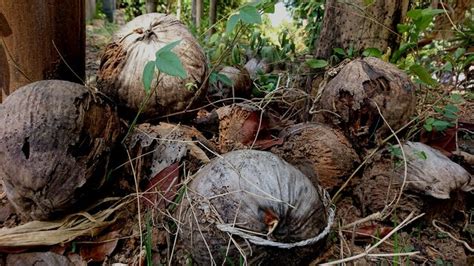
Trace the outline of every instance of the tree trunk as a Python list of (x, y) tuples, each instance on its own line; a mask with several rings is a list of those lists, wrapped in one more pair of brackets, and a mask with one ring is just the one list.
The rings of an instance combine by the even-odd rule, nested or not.
[(33, 81), (48, 79), (61, 79), (81, 83), (85, 75), (85, 4), (83, 0), (73, 0), (69, 1), (59, 0), (45, 0), (41, 1), (23, 0), (12, 1), (8, 0), (0, 0), (0, 35), (2, 39), (0, 47), (0, 79), (1, 99), (18, 88)]
[(216, 32), (214, 25), (216, 23), (217, 11), (217, 0), (210, 0), (209, 13), (209, 28), (210, 26), (209, 32), (209, 36), (210, 36)]
[(192, 22), (195, 26), (196, 24), (196, 4), (197, 0), (192, 0), (191, 3), (191, 12)]
[(146, 3), (146, 12), (149, 13), (157, 12), (157, 0), (147, 0)]
[(90, 21), (90, 20), (94, 19), (96, 12), (96, 0), (86, 0), (85, 3), (85, 9), (86, 17), (86, 21)]
[(196, 0), (196, 24), (195, 24), (197, 29), (199, 29), (201, 25), (203, 10), (203, 0)]
[(315, 53), (317, 57), (326, 59), (330, 57), (334, 48), (342, 48), (346, 50), (351, 46), (356, 50), (362, 50), (368, 48), (376, 48), (384, 52), (388, 47), (395, 48), (400, 40), (397, 39), (396, 28), (397, 24), (402, 22), (408, 8), (408, 0), (395, 1), (375, 0), (371, 5), (365, 5), (363, 0), (346, 1), (336, 0), (326, 0), (325, 11), (322, 30), (315, 48)]
[(182, 4), (182, 0), (177, 0), (177, 3), (176, 16), (178, 20), (181, 20)]

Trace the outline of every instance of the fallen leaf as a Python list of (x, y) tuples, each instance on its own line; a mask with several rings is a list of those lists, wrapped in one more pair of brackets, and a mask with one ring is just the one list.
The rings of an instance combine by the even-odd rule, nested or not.
[(178, 189), (179, 168), (179, 164), (180, 163), (176, 162), (165, 168), (153, 177), (149, 181), (145, 188), (145, 192), (149, 192), (145, 194), (145, 198), (148, 199), (144, 204), (148, 206), (153, 206), (157, 205), (160, 207), (166, 207), (168, 203), (172, 202), (176, 194)]
[(95, 243), (80, 244), (80, 251), (79, 253), (84, 260), (89, 262), (92, 261), (99, 262), (104, 261), (106, 257), (110, 255), (115, 249), (117, 245), (119, 236), (119, 230), (115, 231), (111, 231), (105, 235), (99, 237), (94, 241)]
[(349, 230), (345, 230), (344, 233), (347, 237), (352, 237), (353, 233), (354, 235), (356, 240), (364, 240), (374, 238), (372, 237), (382, 238), (384, 237), (394, 229), (392, 227), (388, 227), (376, 225), (371, 225), (369, 226), (365, 226), (355, 229), (355, 231)]

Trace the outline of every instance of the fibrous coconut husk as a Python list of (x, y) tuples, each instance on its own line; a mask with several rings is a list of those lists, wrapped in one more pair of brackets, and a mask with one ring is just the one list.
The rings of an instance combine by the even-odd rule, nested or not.
[(407, 169), (406, 180), (404, 174), (405, 168), (401, 157), (392, 158), (388, 151), (382, 151), (365, 171), (363, 177), (355, 191), (366, 212), (373, 212), (380, 211), (386, 206), (394, 202), (401, 192), (401, 185), (405, 182), (403, 193), (398, 204), (397, 214), (408, 213), (412, 210), (428, 212), (428, 216), (447, 215), (443, 212), (451, 213), (455, 210), (454, 204), (462, 203), (464, 192), (474, 191), (474, 178), (463, 168), (438, 151), (424, 144), (415, 142), (408, 142), (402, 146), (407, 158)]
[(233, 83), (230, 86), (220, 81), (218, 83), (218, 91), (212, 94), (212, 96), (218, 96), (221, 98), (229, 98), (234, 97), (247, 98), (250, 96), (252, 87), (252, 81), (248, 72), (245, 68), (241, 68), (226, 66), (218, 73), (224, 75)]
[[(415, 111), (415, 87), (406, 74), (391, 64), (376, 58), (369, 57), (362, 59), (356, 59), (344, 66), (338, 74), (324, 86), (320, 93), (321, 97), (318, 105), (326, 123), (330, 123), (339, 127), (349, 138), (352, 142), (360, 147), (366, 147), (374, 143), (374, 138), (387, 136), (390, 132), (381, 117), (380, 112), (391, 127), (396, 130), (409, 122)], [(381, 108), (379, 112), (377, 106)]]
[(329, 230), (333, 215), (329, 212), (324, 190), (320, 187), (314, 187), (309, 179), (298, 170), (272, 153), (252, 150), (241, 150), (228, 153), (212, 161), (197, 173), (188, 186), (181, 205), (177, 210), (176, 215), (180, 221), (179, 238), (191, 254), (195, 263), (206, 265), (212, 263), (220, 264), (226, 259), (238, 261), (240, 254), (250, 263), (277, 263), (283, 265), (295, 265), (307, 261), (309, 257), (317, 255), (317, 237), (322, 238)]
[[(182, 171), (180, 166), (184, 163), (186, 172), (195, 172), (204, 164), (210, 161), (203, 149), (213, 150), (212, 144), (209, 143), (200, 132), (193, 127), (163, 123), (156, 125), (145, 123), (137, 126), (126, 141), (131, 161), (126, 163), (129, 175), (135, 175), (137, 182), (142, 183), (149, 203), (156, 204), (164, 208), (176, 195), (178, 190), (181, 186)], [(130, 165), (134, 167), (134, 171), (131, 171)]]
[(322, 124), (314, 123), (302, 123), (287, 128), (281, 132), (280, 136), (283, 140), (283, 144), (272, 148), (272, 152), (280, 156), (288, 162), (294, 165), (308, 175), (305, 170), (308, 166), (316, 175), (312, 179), (314, 185), (318, 184), (326, 189), (331, 190), (341, 185), (344, 181), (352, 172), (354, 168), (359, 162), (359, 157), (352, 147), (352, 146), (343, 133), (338, 130)]
[[(135, 18), (120, 29), (115, 35), (112, 43), (108, 45), (102, 57), (98, 77), (98, 88), (113, 99), (121, 106), (136, 113), (147, 96), (144, 88), (142, 79), (144, 67), (148, 62), (156, 59), (155, 53), (161, 48), (169, 43), (179, 40), (182, 42), (171, 51), (176, 53), (187, 73), (187, 78), (183, 79), (164, 74), (160, 74), (160, 80), (158, 86), (156, 78), (152, 83), (152, 88), (153, 94), (142, 113), (146, 117), (152, 117), (182, 111), (196, 103), (206, 92), (207, 62), (203, 51), (196, 40), (185, 26), (178, 20), (174, 16), (156, 13), (149, 13)], [(191, 88), (187, 88), (187, 84), (195, 84)], [(153, 89), (156, 85), (156, 90)]]
[(264, 149), (278, 143), (282, 143), (280, 139), (274, 139), (271, 135), (272, 120), (266, 113), (256, 107), (246, 104), (241, 103), (222, 107), (216, 110), (219, 122), (219, 149), (221, 153), (225, 153), (234, 150), (249, 148), (260, 148)]
[(0, 110), (0, 140), (0, 175), (4, 182), (7, 197), (21, 215), (36, 219), (47, 219), (64, 212), (70, 212), (73, 205), (82, 199), (85, 193), (90, 197), (104, 182), (111, 151), (121, 131), (118, 116), (114, 107), (99, 94), (94, 93), (82, 85), (64, 81), (50, 80), (36, 82), (25, 86), (12, 93), (4, 102)]

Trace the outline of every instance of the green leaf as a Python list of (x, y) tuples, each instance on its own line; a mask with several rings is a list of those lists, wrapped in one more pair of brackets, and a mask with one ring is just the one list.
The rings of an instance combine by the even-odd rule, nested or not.
[(435, 120), (435, 119), (431, 117), (426, 119), (425, 124), (427, 124), (432, 125)]
[(217, 79), (221, 81), (224, 85), (229, 86), (233, 86), (233, 81), (228, 77), (224, 74), (218, 73), (217, 75)]
[(346, 56), (346, 52), (341, 48), (333, 48), (334, 53), (338, 55), (344, 56), (344, 57)]
[(451, 102), (456, 103), (454, 104), (459, 104), (464, 102), (464, 101), (463, 97), (459, 94), (458, 93), (454, 93), (450, 95), (450, 98)]
[(150, 61), (145, 65), (142, 78), (144, 86), (145, 91), (147, 94), (150, 93), (151, 88), (151, 84), (153, 80), (154, 76), (155, 66), (155, 61)]
[(375, 57), (380, 58), (382, 55), (382, 53), (379, 49), (375, 48), (368, 48), (363, 51), (362, 55), (366, 57)]
[(408, 17), (414, 20), (417, 19), (422, 16), (422, 10), (420, 9), (413, 9), (407, 12), (407, 17)]
[(421, 15), (424, 16), (434, 16), (445, 12), (444, 11), (443, 9), (438, 9), (426, 8), (422, 10), (421, 11)]
[(326, 67), (328, 64), (329, 63), (325, 60), (319, 59), (310, 59), (306, 60), (306, 63), (310, 68), (317, 69)]
[(162, 72), (171, 76), (179, 77), (184, 79), (185, 77), (186, 79), (187, 74), (180, 60), (177, 55), (172, 52), (168, 51), (169, 52), (165, 52), (158, 54), (157, 53), (156, 63), (156, 67)]
[(416, 151), (414, 152), (416, 156), (422, 160), (426, 160), (427, 158), (427, 156), (425, 152), (423, 151)]
[(397, 27), (397, 31), (400, 33), (404, 33), (409, 31), (411, 27), (410, 25), (404, 24), (398, 24)]
[(455, 113), (459, 112), (459, 108), (456, 106), (452, 104), (448, 104), (445, 106), (445, 110), (446, 112)]
[(466, 50), (465, 48), (460, 48), (456, 49), (456, 50), (453, 55), (456, 60), (460, 60), (458, 59), (465, 54)]
[(234, 15), (230, 16), (227, 22), (226, 27), (226, 33), (228, 34), (232, 32), (236, 26), (239, 20), (240, 20), (240, 16), (236, 14), (232, 14)]
[(161, 48), (156, 52), (156, 54), (157, 58), (159, 54), (165, 53), (167, 52), (171, 52), (171, 50), (175, 47), (180, 44), (181, 40), (179, 40), (169, 43)]
[(413, 42), (409, 42), (411, 43), (403, 43), (401, 44), (399, 49), (395, 51), (390, 60), (391, 63), (395, 63), (411, 49), (415, 47), (416, 47), (417, 44)]
[(430, 86), (434, 86), (438, 85), (438, 82), (432, 78), (428, 71), (423, 67), (421, 65), (415, 64), (410, 67), (410, 71), (414, 74), (424, 83)]
[(242, 21), (248, 24), (261, 24), (262, 22), (261, 16), (256, 7), (248, 5), (241, 8), (239, 14)]
[(443, 120), (437, 120), (433, 122), (432, 126), (438, 131), (443, 131), (447, 128), (451, 126), (451, 123)]
[(434, 129), (433, 128), (431, 124), (425, 124), (423, 125), (424, 129), (428, 132), (430, 132)]

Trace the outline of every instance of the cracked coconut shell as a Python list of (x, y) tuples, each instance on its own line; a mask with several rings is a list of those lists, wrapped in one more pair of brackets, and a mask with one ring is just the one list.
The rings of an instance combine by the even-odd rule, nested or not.
[(313, 184), (318, 184), (325, 188), (330, 190), (342, 185), (344, 181), (352, 172), (354, 168), (359, 162), (359, 157), (348, 140), (343, 133), (326, 125), (315, 123), (303, 123), (287, 127), (280, 135), (283, 140), (283, 144), (272, 148), (272, 152), (280, 156), (284, 159), (304, 172), (309, 177), (311, 172), (315, 176), (312, 178)]
[[(361, 147), (367, 147), (375, 142), (374, 137), (386, 137), (390, 132), (381, 117), (380, 112), (391, 127), (396, 130), (406, 124), (414, 114), (416, 101), (414, 85), (405, 73), (391, 64), (376, 58), (369, 57), (362, 59), (357, 59), (350, 62), (331, 80), (327, 83), (322, 92), (319, 104), (325, 121), (339, 127), (347, 135), (354, 145)], [(379, 112), (377, 106), (381, 108)]]
[[(226, 259), (238, 261), (241, 254), (245, 256), (250, 265), (261, 263), (278, 263), (278, 265), (296, 265), (307, 261), (309, 257), (318, 255), (317, 242), (303, 246), (283, 248), (264, 243), (254, 237), (260, 237), (265, 241), (270, 240), (279, 244), (287, 245), (317, 237), (321, 232), (329, 229), (328, 224), (331, 219), (324, 191), (320, 186), (315, 187), (307, 177), (297, 169), (270, 152), (251, 150), (240, 150), (231, 152), (213, 160), (196, 174), (188, 186), (180, 208), (177, 208), (177, 214), (180, 224), (179, 238), (191, 254), (194, 261), (201, 265), (220, 264)], [(241, 232), (250, 234), (252, 236), (241, 236)], [(228, 233), (234, 229), (237, 233)]]
[[(182, 111), (196, 103), (205, 95), (206, 89), (207, 63), (205, 55), (197, 41), (189, 31), (184, 24), (171, 15), (151, 13), (137, 17), (122, 27), (115, 35), (112, 42), (107, 47), (102, 57), (98, 74), (98, 88), (126, 110), (136, 113), (147, 96), (144, 87), (142, 79), (144, 68), (147, 63), (156, 59), (155, 55), (158, 50), (169, 43), (180, 40), (182, 41), (172, 51), (177, 54), (187, 74), (185, 79), (164, 74), (160, 75), (160, 81), (156, 89), (156, 77), (151, 86), (153, 93), (142, 113), (146, 117), (152, 117)], [(191, 88), (188, 84), (194, 84)]]
[(32, 83), (17, 90), (9, 96), (1, 106), (0, 111), (0, 177), (4, 180), (6, 196), (21, 215), (35, 219), (45, 219), (54, 218), (59, 214), (70, 212), (70, 208), (81, 199), (84, 194), (89, 194), (104, 182), (111, 150), (120, 133), (120, 123), (115, 108), (100, 95), (92, 92), (84, 86), (66, 81), (49, 80)]

